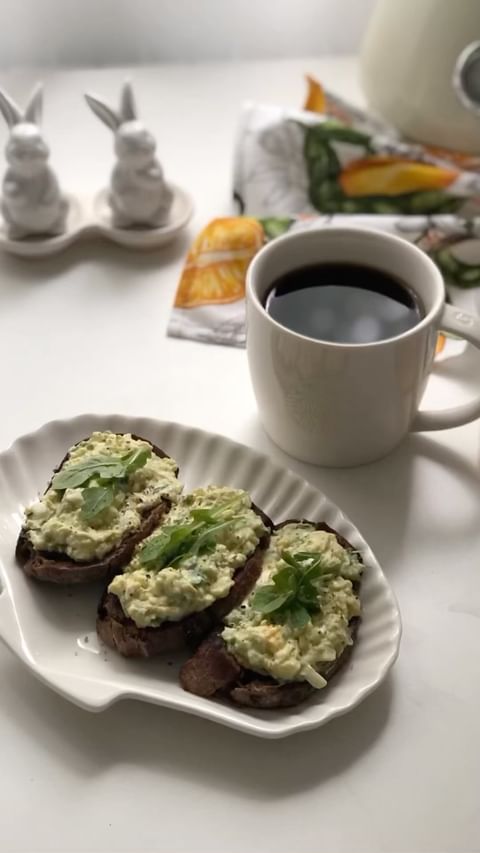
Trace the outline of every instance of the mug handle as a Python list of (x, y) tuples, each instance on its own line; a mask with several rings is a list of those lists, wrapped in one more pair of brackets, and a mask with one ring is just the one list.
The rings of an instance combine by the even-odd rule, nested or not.
[[(447, 429), (463, 425), (480, 418), (480, 395), (472, 401), (456, 407), (438, 411), (419, 411), (414, 419), (410, 429), (415, 432)], [(446, 304), (439, 325), (440, 329), (454, 334), (468, 341), (480, 350), (480, 320), (453, 307)]]

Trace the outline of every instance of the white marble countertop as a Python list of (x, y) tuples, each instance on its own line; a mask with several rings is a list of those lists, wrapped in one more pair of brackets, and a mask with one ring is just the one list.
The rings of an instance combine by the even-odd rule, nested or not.
[[(148, 853), (313, 853), (435, 853), (480, 850), (480, 683), (477, 663), (480, 634), (479, 424), (442, 433), (413, 436), (383, 462), (354, 470), (318, 470), (286, 458), (265, 436), (257, 419), (244, 351), (167, 339), (165, 326), (188, 241), (209, 218), (229, 211), (232, 144), (239, 104), (246, 98), (298, 106), (304, 97), (303, 72), (314, 72), (338, 93), (360, 101), (355, 62), (349, 58), (279, 62), (145, 68), (132, 70), (142, 115), (158, 135), (160, 153), (169, 177), (192, 191), (197, 211), (188, 235), (161, 253), (135, 254), (100, 241), (77, 245), (55, 258), (34, 263), (0, 256), (0, 447), (49, 420), (89, 411), (134, 413), (184, 422), (222, 433), (271, 454), (323, 489), (356, 523), (380, 559), (398, 597), (405, 627), (400, 657), (388, 681), (355, 711), (317, 731), (281, 741), (261, 741), (179, 713), (126, 701), (97, 716), (78, 709), (36, 682), (4, 647), (0, 647), (0, 848), (3, 853)], [(128, 69), (45, 72), (45, 127), (63, 183), (74, 192), (92, 192), (102, 184), (111, 162), (111, 138), (81, 102), (84, 88), (115, 98)], [(437, 366), (425, 400), (431, 406), (453, 405), (479, 390), (480, 358), (470, 350), (461, 358)], [(39, 74), (24, 70), (4, 74), (0, 83), (22, 100)]]

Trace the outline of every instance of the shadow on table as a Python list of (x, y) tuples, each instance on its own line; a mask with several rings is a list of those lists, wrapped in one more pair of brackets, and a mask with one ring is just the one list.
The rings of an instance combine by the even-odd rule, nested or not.
[[(440, 521), (436, 515), (428, 533), (433, 532), (441, 549), (442, 537), (449, 539), (452, 535), (462, 539), (478, 530), (478, 497), (480, 460), (473, 465), (458, 453), (436, 439), (424, 434), (411, 434), (392, 453), (375, 463), (354, 468), (337, 469), (316, 467), (299, 462), (278, 449), (265, 433), (258, 419), (254, 416), (249, 425), (245, 440), (282, 463), (315, 486), (341, 507), (363, 534), (386, 569), (388, 574), (408, 551), (411, 532), (419, 533), (419, 517), (427, 518), (429, 504), (435, 506), (438, 514), (438, 495), (432, 500), (432, 490), (438, 481), (438, 491), (445, 496), (445, 511)], [(470, 494), (471, 513), (455, 513), (455, 495), (462, 499), (465, 493)], [(428, 482), (424, 475), (428, 468)]]
[(88, 237), (73, 244), (57, 255), (43, 258), (19, 258), (4, 252), (2, 259), (0, 286), (0, 300), (19, 293), (20, 287), (37, 287), (63, 276), (74, 267), (94, 265), (97, 270), (106, 267), (110, 270), (121, 273), (116, 280), (117, 284), (126, 281), (138, 285), (138, 280), (133, 283), (128, 274), (146, 270), (154, 270), (184, 258), (193, 238), (190, 231), (181, 234), (170, 244), (158, 249), (135, 251), (115, 244), (108, 240), (97, 237)]
[(109, 772), (115, 765), (143, 767), (152, 772), (160, 770), (176, 781), (191, 780), (215, 791), (228, 789), (231, 793), (256, 800), (273, 800), (323, 785), (324, 781), (341, 775), (370, 749), (387, 724), (393, 693), (393, 679), (389, 678), (355, 710), (319, 729), (281, 740), (264, 740), (237, 732), (216, 724), (177, 712), (127, 700), (98, 715), (83, 711), (68, 703), (37, 682), (12, 659), (12, 667), (5, 667), (1, 701), (23, 730), (26, 739), (31, 738), (49, 754), (54, 754), (59, 763), (65, 762), (79, 774), (87, 779)]

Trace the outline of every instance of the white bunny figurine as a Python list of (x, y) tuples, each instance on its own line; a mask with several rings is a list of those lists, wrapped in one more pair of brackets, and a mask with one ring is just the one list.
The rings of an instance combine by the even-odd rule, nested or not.
[(84, 94), (87, 102), (93, 111), (115, 134), (115, 150), (118, 160), (112, 172), (109, 197), (114, 226), (126, 228), (138, 226), (152, 228), (164, 226), (167, 222), (173, 198), (173, 193), (165, 181), (161, 165), (155, 156), (156, 144), (153, 136), (136, 117), (136, 108), (131, 84), (127, 82), (122, 87), (120, 109), (118, 113), (97, 97), (90, 94)]
[(42, 110), (42, 87), (40, 83), (35, 87), (24, 113), (6, 93), (0, 89), (0, 109), (11, 131), (5, 150), (8, 166), (3, 181), (1, 208), (10, 239), (20, 239), (33, 235), (53, 235), (61, 233), (65, 230), (65, 221), (68, 205), (61, 193), (56, 176), (48, 164), (49, 149), (43, 138), (38, 126)]

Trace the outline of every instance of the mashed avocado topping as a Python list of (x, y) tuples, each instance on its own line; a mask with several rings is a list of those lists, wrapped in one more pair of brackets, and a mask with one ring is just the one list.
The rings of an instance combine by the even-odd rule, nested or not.
[(119, 543), (126, 534), (138, 528), (142, 520), (142, 512), (158, 504), (164, 496), (175, 502), (183, 489), (176, 476), (177, 465), (174, 460), (157, 456), (148, 442), (132, 438), (131, 434), (119, 435), (109, 432), (96, 432), (70, 450), (68, 459), (53, 479), (49, 488), (39, 501), (26, 509), (26, 528), (28, 537), (37, 550), (63, 553), (77, 561), (89, 561), (102, 558)]
[(243, 666), (264, 675), (269, 675), (281, 682), (306, 680), (318, 689), (327, 683), (320, 673), (323, 666), (334, 661), (352, 641), (349, 628), (349, 619), (360, 614), (360, 603), (351, 583), (361, 579), (362, 566), (356, 554), (343, 548), (332, 533), (315, 530), (313, 525), (306, 523), (291, 523), (281, 528), (272, 536), (257, 586), (245, 603), (227, 616), (222, 636), (229, 650)]
[(109, 585), (109, 592), (116, 594), (125, 613), (138, 627), (159, 626), (165, 621), (177, 621), (189, 614), (203, 610), (217, 600), (225, 597), (233, 586), (235, 572), (254, 551), (266, 529), (260, 517), (252, 508), (250, 496), (245, 491), (224, 487), (211, 486), (198, 489), (182, 498), (172, 510), (164, 523), (138, 546), (130, 563)]

